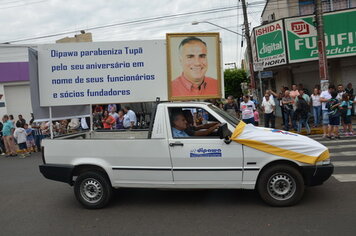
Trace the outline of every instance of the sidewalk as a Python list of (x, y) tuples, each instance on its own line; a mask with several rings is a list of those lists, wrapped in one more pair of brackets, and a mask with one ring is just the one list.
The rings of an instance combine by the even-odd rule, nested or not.
[[(322, 127), (314, 128), (312, 128), (313, 123), (309, 122), (310, 127), (311, 129), (311, 133), (312, 135), (319, 134), (323, 134), (323, 132)], [(276, 129), (280, 129), (283, 130), (284, 128), (282, 124), (282, 118), (280, 117), (276, 117), (275, 123)], [(352, 122), (354, 131), (356, 128), (356, 116), (352, 116)], [(260, 116), (259, 128), (260, 127), (264, 127), (264, 120), (262, 116)], [(304, 127), (303, 127), (301, 131), (301, 134), (306, 135), (306, 131)], [(341, 124), (340, 123), (339, 130), (340, 131), (342, 131), (343, 128)], [(295, 131), (289, 131), (295, 133), (297, 132)], [(341, 132), (340, 133), (341, 135)]]

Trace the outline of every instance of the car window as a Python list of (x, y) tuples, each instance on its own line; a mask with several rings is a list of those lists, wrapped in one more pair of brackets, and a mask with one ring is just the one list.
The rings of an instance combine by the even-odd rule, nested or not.
[(175, 107), (173, 108), (169, 108), (169, 114), (171, 127), (172, 137), (175, 138), (214, 138), (218, 137), (217, 130), (219, 123), (216, 118), (204, 109), (196, 107)]

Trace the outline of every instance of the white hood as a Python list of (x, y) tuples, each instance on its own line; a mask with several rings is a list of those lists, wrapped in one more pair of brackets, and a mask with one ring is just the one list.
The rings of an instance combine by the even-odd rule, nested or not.
[(315, 163), (329, 158), (329, 151), (325, 146), (314, 140), (305, 136), (281, 130), (268, 128), (256, 127), (250, 124), (247, 125), (241, 121), (236, 128), (231, 138), (232, 140), (247, 146), (269, 153), (291, 159), (301, 162), (311, 164), (315, 164)]

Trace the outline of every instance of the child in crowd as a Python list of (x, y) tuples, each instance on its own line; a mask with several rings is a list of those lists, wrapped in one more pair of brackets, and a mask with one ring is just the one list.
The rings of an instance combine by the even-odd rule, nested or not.
[(28, 150), (29, 153), (37, 151), (36, 150), (35, 140), (33, 134), (33, 129), (28, 126), (28, 124), (26, 124), (25, 123), (24, 128), (26, 132), (26, 143)]
[(16, 128), (13, 134), (14, 137), (17, 141), (17, 143), (19, 147), (21, 155), (20, 158), (26, 158), (24, 157), (29, 156), (29, 153), (27, 152), (26, 137), (26, 132), (24, 128), (21, 128), (21, 124), (17, 123), (19, 124), (16, 124)]
[(124, 111), (122, 110), (121, 109), (118, 113), (118, 118), (116, 120), (116, 129), (124, 129), (124, 124), (123, 126), (124, 118)]
[(254, 124), (255, 126), (259, 126), (259, 111), (258, 113), (257, 108), (254, 112)]
[(346, 93), (345, 92), (342, 96), (342, 101), (339, 107), (340, 109), (341, 116), (343, 121), (343, 126), (344, 132), (346, 136), (352, 136), (354, 135), (352, 126), (351, 117), (351, 111), (353, 104), (353, 102), (349, 100), (349, 95)]
[(340, 124), (340, 114), (339, 107), (340, 103), (339, 102), (336, 98), (338, 94), (336, 91), (332, 91), (331, 94), (331, 99), (329, 99), (326, 105), (326, 107), (328, 110), (329, 119), (329, 123), (330, 127), (329, 132), (327, 137), (330, 139), (333, 139), (332, 134), (334, 134), (336, 139), (340, 139), (338, 127)]

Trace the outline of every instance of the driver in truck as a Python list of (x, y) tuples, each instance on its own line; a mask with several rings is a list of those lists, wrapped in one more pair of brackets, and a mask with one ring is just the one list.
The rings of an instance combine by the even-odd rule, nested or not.
[(172, 127), (172, 133), (174, 138), (181, 137), (189, 137), (189, 135), (184, 131), (187, 129), (188, 125), (186, 119), (182, 113), (173, 113), (172, 116), (172, 123), (171, 121)]

